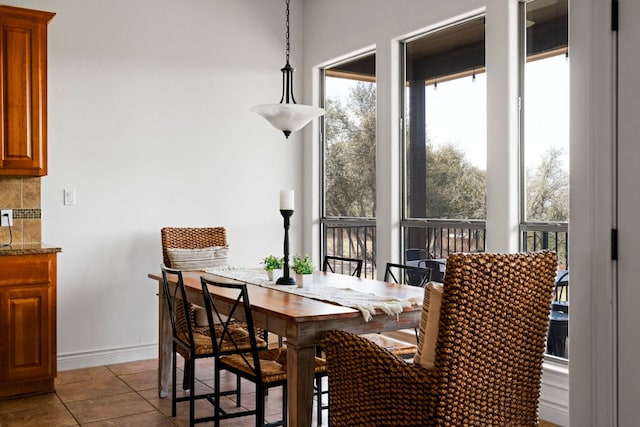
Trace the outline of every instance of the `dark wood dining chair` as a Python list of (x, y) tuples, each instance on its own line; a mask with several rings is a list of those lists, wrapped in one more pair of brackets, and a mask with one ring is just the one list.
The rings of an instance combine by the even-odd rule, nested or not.
[(433, 269), (426, 267), (394, 263), (387, 263), (386, 265), (384, 279), (385, 281), (416, 286), (424, 288), (431, 278)]
[[(195, 387), (195, 372), (197, 360), (214, 357), (214, 353), (208, 325), (206, 331), (193, 327), (194, 307), (189, 301), (183, 280), (182, 271), (169, 268), (162, 264), (163, 289), (172, 331), (172, 394), (171, 399), (172, 417), (176, 417), (177, 407), (177, 402), (189, 401), (189, 425), (192, 426), (196, 423), (205, 422), (207, 418), (195, 418), (195, 400), (204, 399), (214, 402), (211, 393), (196, 394)], [(189, 396), (177, 397), (177, 353), (185, 359), (185, 367), (183, 387), (189, 390)], [(233, 337), (238, 340), (249, 335), (244, 328), (239, 328), (238, 323), (234, 323)], [(236, 394), (236, 399), (240, 399), (240, 378), (238, 377), (236, 383), (236, 390), (226, 392), (226, 394)], [(261, 340), (261, 345), (266, 348), (266, 343)]]
[[(246, 283), (217, 282), (202, 276), (201, 281), (202, 289), (210, 327), (215, 360), (214, 368), (215, 372), (214, 399), (215, 414), (213, 418), (217, 427), (221, 420), (254, 415), (256, 419), (256, 426), (267, 426), (287, 425), (287, 363), (286, 346), (262, 350), (258, 345)], [(220, 373), (225, 370), (253, 383), (255, 387), (255, 409), (227, 412), (222, 409), (220, 403), (221, 390)], [(267, 390), (275, 387), (282, 387), (282, 408), (283, 420), (273, 423), (265, 423), (265, 397)], [(250, 348), (242, 347), (242, 341), (236, 342), (232, 336), (232, 320), (235, 315), (242, 317), (247, 326)], [(314, 370), (317, 388), (322, 377), (327, 375), (326, 363), (323, 359), (316, 357)], [(225, 301), (212, 298), (212, 293), (225, 293)], [(318, 405), (322, 405), (321, 394), (318, 394)], [(221, 307), (225, 307), (224, 313)]]
[(444, 279), (445, 270), (443, 271), (446, 264), (442, 262), (432, 259), (424, 259), (418, 261), (418, 267), (425, 267), (431, 269), (431, 275), (430, 280), (442, 283)]
[(357, 277), (361, 277), (363, 263), (363, 259), (326, 255), (325, 254), (323, 261), (323, 267), (321, 271), (342, 274), (348, 274)]
[[(361, 335), (374, 342), (378, 345), (403, 358), (412, 358), (415, 354), (417, 350), (416, 346), (394, 338), (378, 333), (371, 333)], [(323, 264), (323, 271), (340, 272), (340, 274), (348, 273), (352, 276), (361, 277), (363, 261), (362, 259), (331, 256), (325, 256)], [(322, 354), (319, 346), (317, 355)], [(352, 269), (344, 268), (346, 263)], [(335, 260), (342, 264), (332, 264)], [(318, 419), (321, 419), (321, 414), (319, 410)]]
[[(432, 273), (432, 268), (402, 264), (391, 263), (387, 263), (385, 269), (384, 281), (391, 282), (424, 288), (431, 279)], [(419, 337), (418, 328), (414, 328), (414, 330), (417, 344), (419, 341)]]

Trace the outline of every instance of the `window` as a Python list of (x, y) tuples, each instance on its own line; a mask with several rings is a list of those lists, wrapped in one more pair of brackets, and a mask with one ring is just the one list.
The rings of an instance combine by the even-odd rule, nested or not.
[(559, 258), (558, 273), (559, 285), (557, 289), (549, 332), (547, 351), (550, 355), (564, 359), (568, 357), (566, 342), (568, 334), (569, 277), (568, 272), (569, 257), (568, 236), (569, 202), (569, 65), (568, 38), (568, 1), (560, 0), (552, 3), (542, 0), (534, 0), (526, 3), (523, 21), (525, 48), (523, 59), (521, 130), (521, 230), (523, 250), (551, 249), (557, 252)]
[(326, 111), (324, 118), (323, 160), (322, 177), (323, 212), (322, 216), (323, 254), (364, 259), (363, 277), (373, 277), (375, 273), (376, 162), (376, 102), (375, 53), (370, 53), (324, 69), (324, 107)]
[(451, 251), (484, 251), (486, 208), (486, 100), (484, 30), (484, 17), (476, 17), (409, 40), (404, 43), (404, 68), (405, 72), (404, 111), (405, 130), (404, 137), (404, 205), (403, 224), (405, 256), (406, 262), (424, 258), (445, 258)]

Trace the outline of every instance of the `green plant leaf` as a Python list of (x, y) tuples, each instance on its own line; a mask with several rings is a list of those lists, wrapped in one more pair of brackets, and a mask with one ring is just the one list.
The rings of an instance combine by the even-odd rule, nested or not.
[(308, 255), (301, 256), (297, 255), (293, 257), (293, 261), (292, 270), (298, 274), (312, 274), (314, 269), (312, 262)]
[(283, 268), (284, 262), (284, 258), (282, 257), (277, 257), (273, 255), (270, 255), (265, 257), (261, 263), (262, 264), (264, 264), (264, 270), (269, 271), (271, 271), (275, 269), (279, 269)]

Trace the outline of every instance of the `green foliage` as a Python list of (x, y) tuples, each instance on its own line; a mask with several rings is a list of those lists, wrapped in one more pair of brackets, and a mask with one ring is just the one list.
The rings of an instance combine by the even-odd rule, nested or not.
[(543, 154), (540, 164), (535, 169), (527, 171), (527, 191), (526, 195), (527, 221), (560, 222), (569, 221), (569, 173), (561, 167), (561, 160), (562, 151), (557, 148), (552, 148)]
[(293, 257), (293, 264), (291, 269), (298, 274), (312, 274), (314, 268), (311, 260), (308, 255), (300, 256), (297, 255)]
[[(358, 82), (350, 91), (344, 103), (337, 99), (327, 99), (325, 107), (326, 111), (325, 186), (325, 208), (327, 217), (346, 217), (373, 218), (376, 214), (376, 83)], [(466, 153), (452, 144), (434, 145), (427, 134), (425, 149), (425, 169), (419, 182), (407, 182), (410, 199), (410, 216), (417, 218), (456, 219), (486, 219), (486, 192), (487, 180), (486, 171), (474, 166), (466, 157)], [(569, 173), (561, 167), (559, 150), (552, 149), (544, 155), (540, 165), (527, 172), (527, 184), (526, 204), (528, 221), (569, 221)]]
[(457, 148), (452, 144), (446, 144), (436, 148), (431, 145), (427, 145), (426, 160), (426, 218), (451, 219), (486, 219), (486, 172), (471, 164), (466, 158), (464, 151)]
[(277, 257), (273, 255), (268, 255), (270, 256), (265, 257), (261, 263), (264, 264), (264, 270), (268, 271), (272, 271), (275, 269), (279, 269), (283, 268), (284, 262), (284, 258), (282, 257)]
[(376, 207), (376, 87), (375, 83), (359, 82), (350, 91), (345, 106), (337, 99), (328, 99), (326, 106), (326, 130), (325, 173), (326, 215), (336, 217), (375, 217)]

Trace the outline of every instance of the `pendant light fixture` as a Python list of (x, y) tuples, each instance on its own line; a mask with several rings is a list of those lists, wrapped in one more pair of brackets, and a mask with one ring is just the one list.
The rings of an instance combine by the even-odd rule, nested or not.
[(289, 63), (290, 49), (289, 10), (290, 0), (286, 0), (286, 64), (281, 70), (283, 76), (282, 79), (283, 88), (280, 103), (276, 104), (264, 104), (255, 106), (251, 108), (252, 111), (262, 116), (268, 121), (277, 129), (283, 131), (286, 138), (293, 132), (301, 129), (313, 119), (322, 115), (325, 113), (324, 109), (296, 103), (293, 92), (293, 77), (294, 69)]

